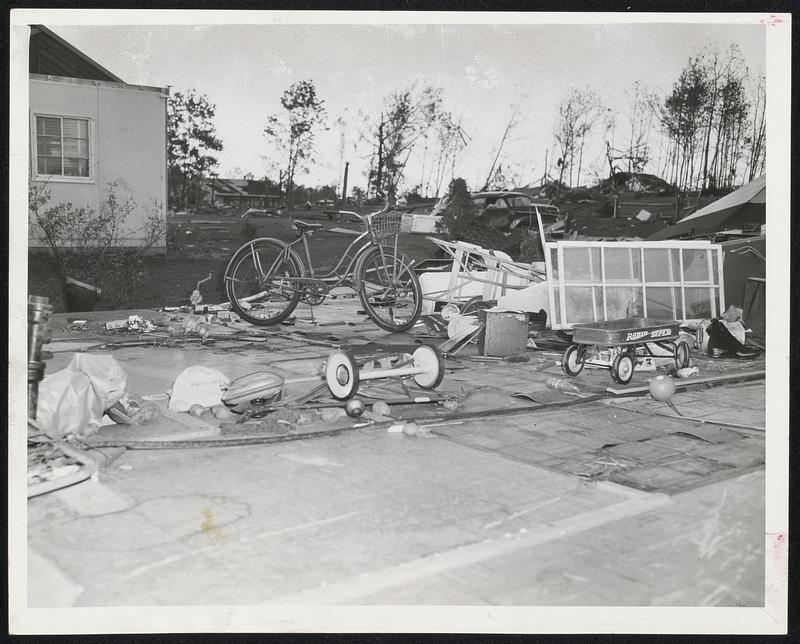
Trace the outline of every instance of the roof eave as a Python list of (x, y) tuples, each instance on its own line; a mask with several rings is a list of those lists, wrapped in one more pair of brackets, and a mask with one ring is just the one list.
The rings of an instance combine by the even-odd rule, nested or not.
[(46, 27), (39, 24), (31, 25), (31, 34), (33, 34), (35, 29), (40, 31), (57, 41), (63, 46), (86, 62), (94, 67), (102, 73), (107, 75), (115, 82), (126, 84), (123, 80), (105, 68), (94, 60)]

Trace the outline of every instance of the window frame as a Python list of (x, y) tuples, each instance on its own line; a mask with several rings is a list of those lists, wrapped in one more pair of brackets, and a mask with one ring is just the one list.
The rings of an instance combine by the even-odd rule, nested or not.
[[(53, 183), (77, 183), (92, 184), (96, 183), (96, 165), (97, 151), (95, 137), (95, 119), (91, 116), (67, 113), (59, 113), (35, 111), (31, 111), (30, 122), (30, 129), (31, 135), (30, 139), (31, 161), (30, 168), (32, 180)], [(38, 172), (38, 140), (37, 117), (54, 118), (62, 119), (62, 141), (63, 139), (63, 119), (79, 119), (87, 122), (89, 154), (89, 176), (73, 176), (61, 174), (42, 174)], [(62, 146), (62, 161), (64, 154)]]
[[(647, 288), (672, 288), (674, 300), (672, 304), (676, 319), (684, 322), (698, 318), (689, 316), (690, 305), (687, 305), (686, 290), (706, 290), (711, 309), (711, 317), (718, 317), (725, 309), (723, 259), (723, 253), (721, 245), (699, 240), (682, 241), (678, 240), (643, 241), (568, 241), (546, 242), (545, 247), (545, 258), (546, 270), (550, 284), (549, 290), (550, 322), (553, 329), (570, 329), (577, 323), (603, 322), (609, 318), (607, 295), (609, 291), (618, 288), (641, 289), (642, 316), (648, 317)], [(655, 279), (648, 280), (644, 254), (646, 250), (679, 251), (677, 271), (670, 267), (670, 280)], [(567, 311), (567, 289), (591, 288), (592, 298), (592, 320), (576, 319)], [(606, 274), (606, 252), (610, 250), (629, 250), (631, 279), (611, 279)], [(589, 274), (583, 279), (567, 276), (565, 268), (565, 254), (567, 250), (587, 251)], [(687, 279), (684, 269), (685, 253), (700, 251), (704, 253), (707, 270), (707, 279)], [(594, 275), (594, 263), (591, 258), (592, 249), (599, 249), (599, 275)], [(672, 261), (671, 252), (668, 256), (668, 262)], [(634, 259), (633, 250), (639, 251)], [(636, 267), (640, 274), (635, 278)]]

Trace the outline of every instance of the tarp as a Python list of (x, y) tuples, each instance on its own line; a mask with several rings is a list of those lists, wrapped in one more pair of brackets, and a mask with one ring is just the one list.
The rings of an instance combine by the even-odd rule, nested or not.
[(652, 240), (662, 240), (681, 237), (686, 238), (699, 237), (725, 230), (739, 229), (746, 224), (764, 224), (766, 220), (766, 173), (760, 177), (675, 223), (657, 232), (647, 239)]

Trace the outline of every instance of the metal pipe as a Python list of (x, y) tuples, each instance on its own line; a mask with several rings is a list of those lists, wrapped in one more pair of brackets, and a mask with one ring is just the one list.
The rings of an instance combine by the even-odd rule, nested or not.
[(421, 374), (427, 371), (424, 367), (409, 365), (410, 366), (399, 368), (394, 368), (367, 370), (359, 371), (359, 380), (367, 380), (391, 377), (396, 377), (409, 376)]
[(52, 311), (52, 307), (49, 302), (49, 298), (29, 294), (28, 301), (28, 417), (35, 420), (38, 400), (38, 384), (44, 378), (45, 365), (42, 359), (42, 345), (50, 342), (50, 329), (49, 318)]

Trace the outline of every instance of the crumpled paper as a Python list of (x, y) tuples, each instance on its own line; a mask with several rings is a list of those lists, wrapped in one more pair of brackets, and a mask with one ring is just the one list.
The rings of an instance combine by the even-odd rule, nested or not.
[(52, 438), (62, 438), (69, 434), (87, 436), (98, 430), (105, 411), (121, 399), (127, 386), (127, 376), (117, 361), (110, 355), (76, 354), (66, 368), (44, 378), (39, 385), (36, 420), (42, 429)]
[(194, 405), (199, 405), (205, 408), (210, 408), (222, 404), (223, 387), (228, 387), (230, 379), (218, 370), (199, 365), (195, 365), (187, 368), (177, 377), (173, 385), (168, 407), (169, 411), (182, 412), (188, 411)]

